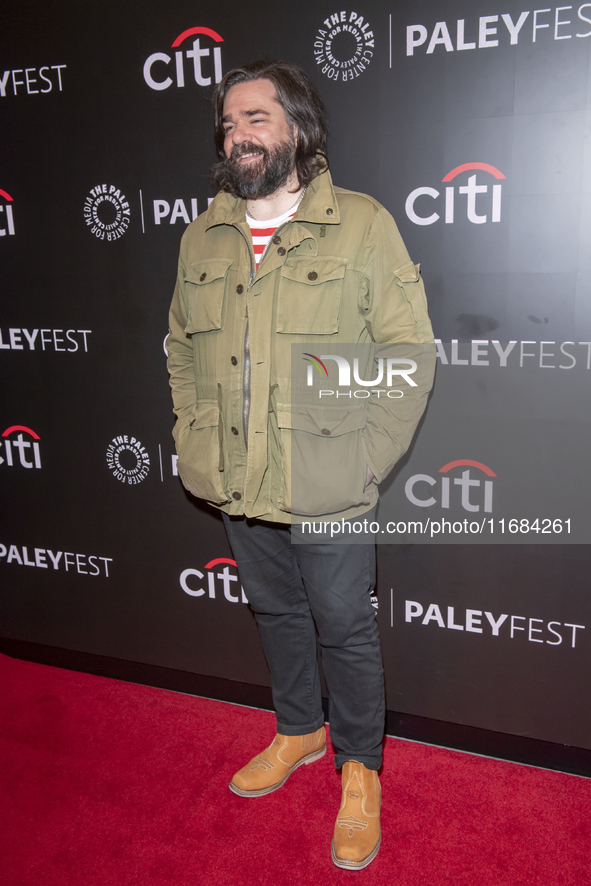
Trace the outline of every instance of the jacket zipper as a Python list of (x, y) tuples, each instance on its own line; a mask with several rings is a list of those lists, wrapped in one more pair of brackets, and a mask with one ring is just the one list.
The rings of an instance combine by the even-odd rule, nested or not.
[[(243, 403), (242, 416), (244, 441), (246, 450), (248, 450), (248, 427), (250, 407), (250, 384), (251, 370), (249, 336), (249, 322), (247, 316), (243, 350), (244, 352), (244, 361), (242, 385), (243, 397)], [(250, 267), (250, 280), (247, 288), (250, 289), (256, 273), (256, 266), (253, 259), (253, 254), (251, 246), (242, 230), (237, 225), (236, 228), (244, 239), (249, 253)]]
[[(249, 321), (247, 317), (244, 342), (243, 398), (243, 412), (242, 416), (245, 447), (248, 451), (248, 432), (250, 408), (250, 392), (251, 370), (249, 335)], [(253, 254), (251, 246), (242, 230), (236, 227), (245, 240), (249, 253), (251, 273), (248, 289), (250, 289), (256, 274), (256, 265), (253, 260)], [(268, 250), (273, 238), (270, 238), (259, 262), (259, 267), (268, 252)], [(273, 237), (277, 236), (277, 233), (288, 225), (290, 221), (286, 221), (274, 231)]]

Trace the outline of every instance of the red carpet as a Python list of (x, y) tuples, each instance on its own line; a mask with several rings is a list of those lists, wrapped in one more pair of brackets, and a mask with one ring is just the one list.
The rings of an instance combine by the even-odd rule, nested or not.
[(298, 770), (281, 791), (259, 799), (240, 799), (226, 788), (233, 771), (272, 739), (274, 718), (269, 713), (19, 661), (0, 655), (0, 697), (2, 778), (0, 796), (2, 815), (0, 869), (1, 886), (199, 886), (203, 884), (290, 884), (324, 886), (347, 883), (410, 886), (549, 886), (591, 884), (591, 781), (580, 778), (391, 739), (386, 741), (384, 775), (383, 844), (376, 861), (363, 872), (340, 871), (331, 864), (329, 845), (341, 791), (330, 753), (321, 761)]

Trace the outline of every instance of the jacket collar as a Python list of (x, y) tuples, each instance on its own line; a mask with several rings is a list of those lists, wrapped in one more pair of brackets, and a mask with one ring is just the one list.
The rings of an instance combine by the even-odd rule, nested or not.
[[(340, 213), (329, 170), (318, 176), (310, 183), (294, 217), (293, 221), (307, 222), (319, 224), (340, 224)], [(219, 192), (210, 205), (206, 213), (206, 229), (222, 224), (236, 225), (245, 221), (246, 200), (234, 197), (224, 192)]]

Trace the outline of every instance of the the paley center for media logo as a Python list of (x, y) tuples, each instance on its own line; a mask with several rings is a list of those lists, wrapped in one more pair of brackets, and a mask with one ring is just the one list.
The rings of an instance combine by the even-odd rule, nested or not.
[(140, 441), (133, 436), (121, 435), (112, 439), (107, 448), (106, 455), (107, 467), (115, 478), (126, 485), (137, 485), (147, 478), (150, 468), (150, 458), (146, 449)]
[(349, 81), (361, 75), (366, 69), (373, 58), (375, 50), (375, 40), (374, 33), (363, 14), (354, 11), (342, 10), (328, 16), (317, 31), (314, 43), (314, 58), (322, 73), (333, 81)]
[(114, 241), (122, 237), (128, 229), (131, 214), (129, 202), (118, 186), (111, 184), (102, 183), (93, 187), (84, 202), (84, 219), (92, 234), (100, 240)]

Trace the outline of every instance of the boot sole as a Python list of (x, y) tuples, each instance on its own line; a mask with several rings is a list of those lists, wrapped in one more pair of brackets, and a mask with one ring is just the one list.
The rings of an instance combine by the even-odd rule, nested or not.
[(381, 835), (376, 845), (369, 855), (357, 862), (340, 858), (336, 855), (334, 847), (334, 841), (331, 841), (331, 855), (333, 863), (338, 867), (342, 869), (353, 870), (361, 870), (368, 866), (374, 859), (378, 853), (381, 843)]
[(307, 765), (322, 758), (326, 752), (326, 743), (322, 748), (309, 754), (296, 763), (288, 772), (284, 778), (279, 782), (268, 787), (256, 790), (245, 790), (240, 788), (231, 781), (229, 785), (230, 790), (237, 795), (243, 797), (257, 797), (265, 795), (275, 791), (282, 787), (293, 772), (301, 765)]

